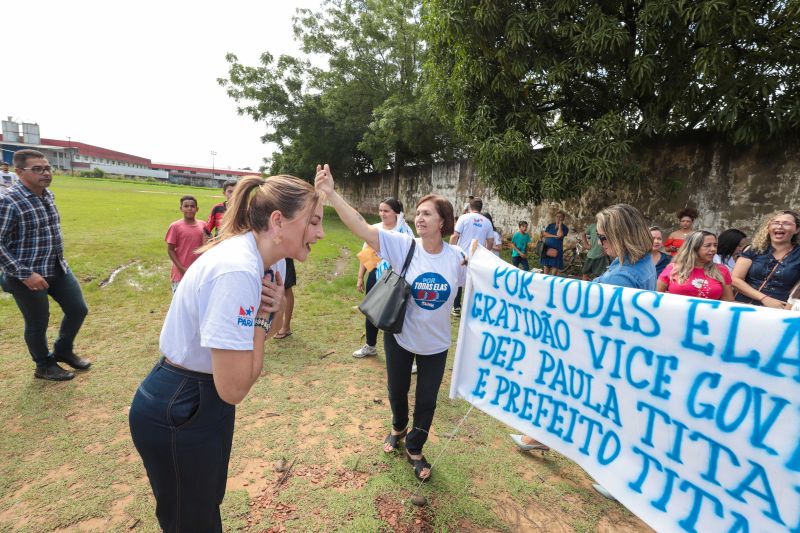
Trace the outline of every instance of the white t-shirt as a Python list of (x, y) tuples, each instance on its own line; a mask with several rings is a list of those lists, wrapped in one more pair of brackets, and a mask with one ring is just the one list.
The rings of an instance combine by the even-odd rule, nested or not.
[(269, 268), (274, 272), (278, 272), (282, 281), (285, 282), (286, 278), (286, 259), (282, 258), (277, 262)]
[[(729, 257), (727, 261), (724, 264), (726, 266), (732, 271), (735, 265), (736, 261), (733, 257)], [(720, 255), (719, 254), (715, 254), (713, 260), (714, 263), (719, 264), (723, 264), (722, 259)]]
[[(414, 236), (411, 229), (404, 220), (401, 213), (398, 217), (397, 225), (390, 231), (394, 231), (406, 234), (412, 237)], [(385, 271), (390, 267), (389, 263), (385, 260), (381, 260), (376, 267), (376, 281), (380, 279)], [(373, 224), (371, 225), (380, 230), (385, 230), (381, 221)], [(366, 242), (364, 242), (362, 248), (367, 248), (368, 246)]]
[(499, 257), (500, 255), (500, 250), (494, 248), (498, 248), (501, 247), (502, 241), (502, 239), (498, 232), (494, 231), (493, 232), (493, 246), (492, 253)]
[(455, 232), (459, 233), (458, 246), (469, 254), (470, 245), (473, 239), (477, 239), (479, 245), (485, 246), (487, 239), (493, 238), (494, 229), (490, 221), (478, 212), (470, 212), (459, 217), (455, 226)]
[(13, 172), (6, 172), (0, 171), (0, 188), (6, 189), (9, 188), (19, 180), (18, 176)]
[(260, 303), (261, 281), (264, 271), (263, 261), (257, 249), (254, 235), (249, 232), (244, 235), (233, 237), (223, 241), (200, 256), (188, 269), (173, 298), (160, 335), (160, 351), (174, 363), (194, 371), (212, 374), (211, 349), (252, 350), (254, 333), (253, 321)]
[[(430, 254), (424, 250), (421, 239), (416, 239), (416, 247), (405, 278), (411, 286), (411, 295), (406, 307), (406, 312), (402, 333), (393, 335), (400, 346), (413, 353), (421, 355), (430, 355), (439, 353), (448, 349), (451, 342), (451, 323), (450, 314), (458, 287), (464, 285), (466, 274), (466, 256), (461, 248), (444, 243), (442, 251), (437, 254)], [(393, 269), (399, 274), (411, 245), (412, 237), (399, 233), (380, 230), (380, 256), (389, 262)]]

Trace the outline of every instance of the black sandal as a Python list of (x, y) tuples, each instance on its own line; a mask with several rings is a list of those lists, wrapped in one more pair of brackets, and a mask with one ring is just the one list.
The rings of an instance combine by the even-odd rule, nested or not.
[(391, 433), (383, 440), (384, 444), (389, 444), (393, 450), (387, 452), (384, 447), (384, 453), (394, 453), (398, 451), (403, 440), (407, 434), (407, 428), (400, 433), (396, 435)]
[[(426, 482), (430, 480), (432, 476), (432, 465), (428, 462), (423, 454), (420, 459), (413, 459), (407, 450), (406, 455), (408, 461), (413, 467), (415, 476), (419, 481)], [(429, 473), (427, 477), (421, 477), (421, 474), (424, 469), (428, 469)]]

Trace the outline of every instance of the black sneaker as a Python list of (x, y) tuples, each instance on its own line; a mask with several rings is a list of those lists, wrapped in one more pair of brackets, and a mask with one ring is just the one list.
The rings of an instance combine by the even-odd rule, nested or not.
[(54, 364), (46, 366), (37, 366), (37, 367), (34, 373), (35, 378), (54, 381), (65, 381), (73, 379), (76, 375), (74, 373), (64, 369), (57, 364)]
[(63, 355), (53, 354), (54, 361), (65, 363), (71, 367), (78, 370), (84, 370), (88, 369), (92, 365), (91, 361), (79, 357), (73, 353)]

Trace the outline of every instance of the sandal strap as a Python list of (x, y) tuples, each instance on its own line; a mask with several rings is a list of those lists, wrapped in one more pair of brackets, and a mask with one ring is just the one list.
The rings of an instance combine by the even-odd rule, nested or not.
[(393, 451), (399, 448), (400, 442), (406, 437), (407, 433), (407, 428), (404, 431), (396, 435), (391, 433), (387, 435), (387, 436), (384, 440), (384, 444), (389, 444), (393, 449)]

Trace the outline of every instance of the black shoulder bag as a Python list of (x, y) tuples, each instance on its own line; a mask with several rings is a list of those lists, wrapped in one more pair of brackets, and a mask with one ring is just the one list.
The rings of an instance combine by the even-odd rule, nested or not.
[(412, 288), (404, 277), (414, 253), (416, 242), (412, 240), (411, 246), (406, 257), (402, 270), (399, 275), (391, 268), (384, 272), (382, 276), (367, 294), (358, 308), (374, 326), (387, 333), (401, 333), (405, 316), (407, 300)]

